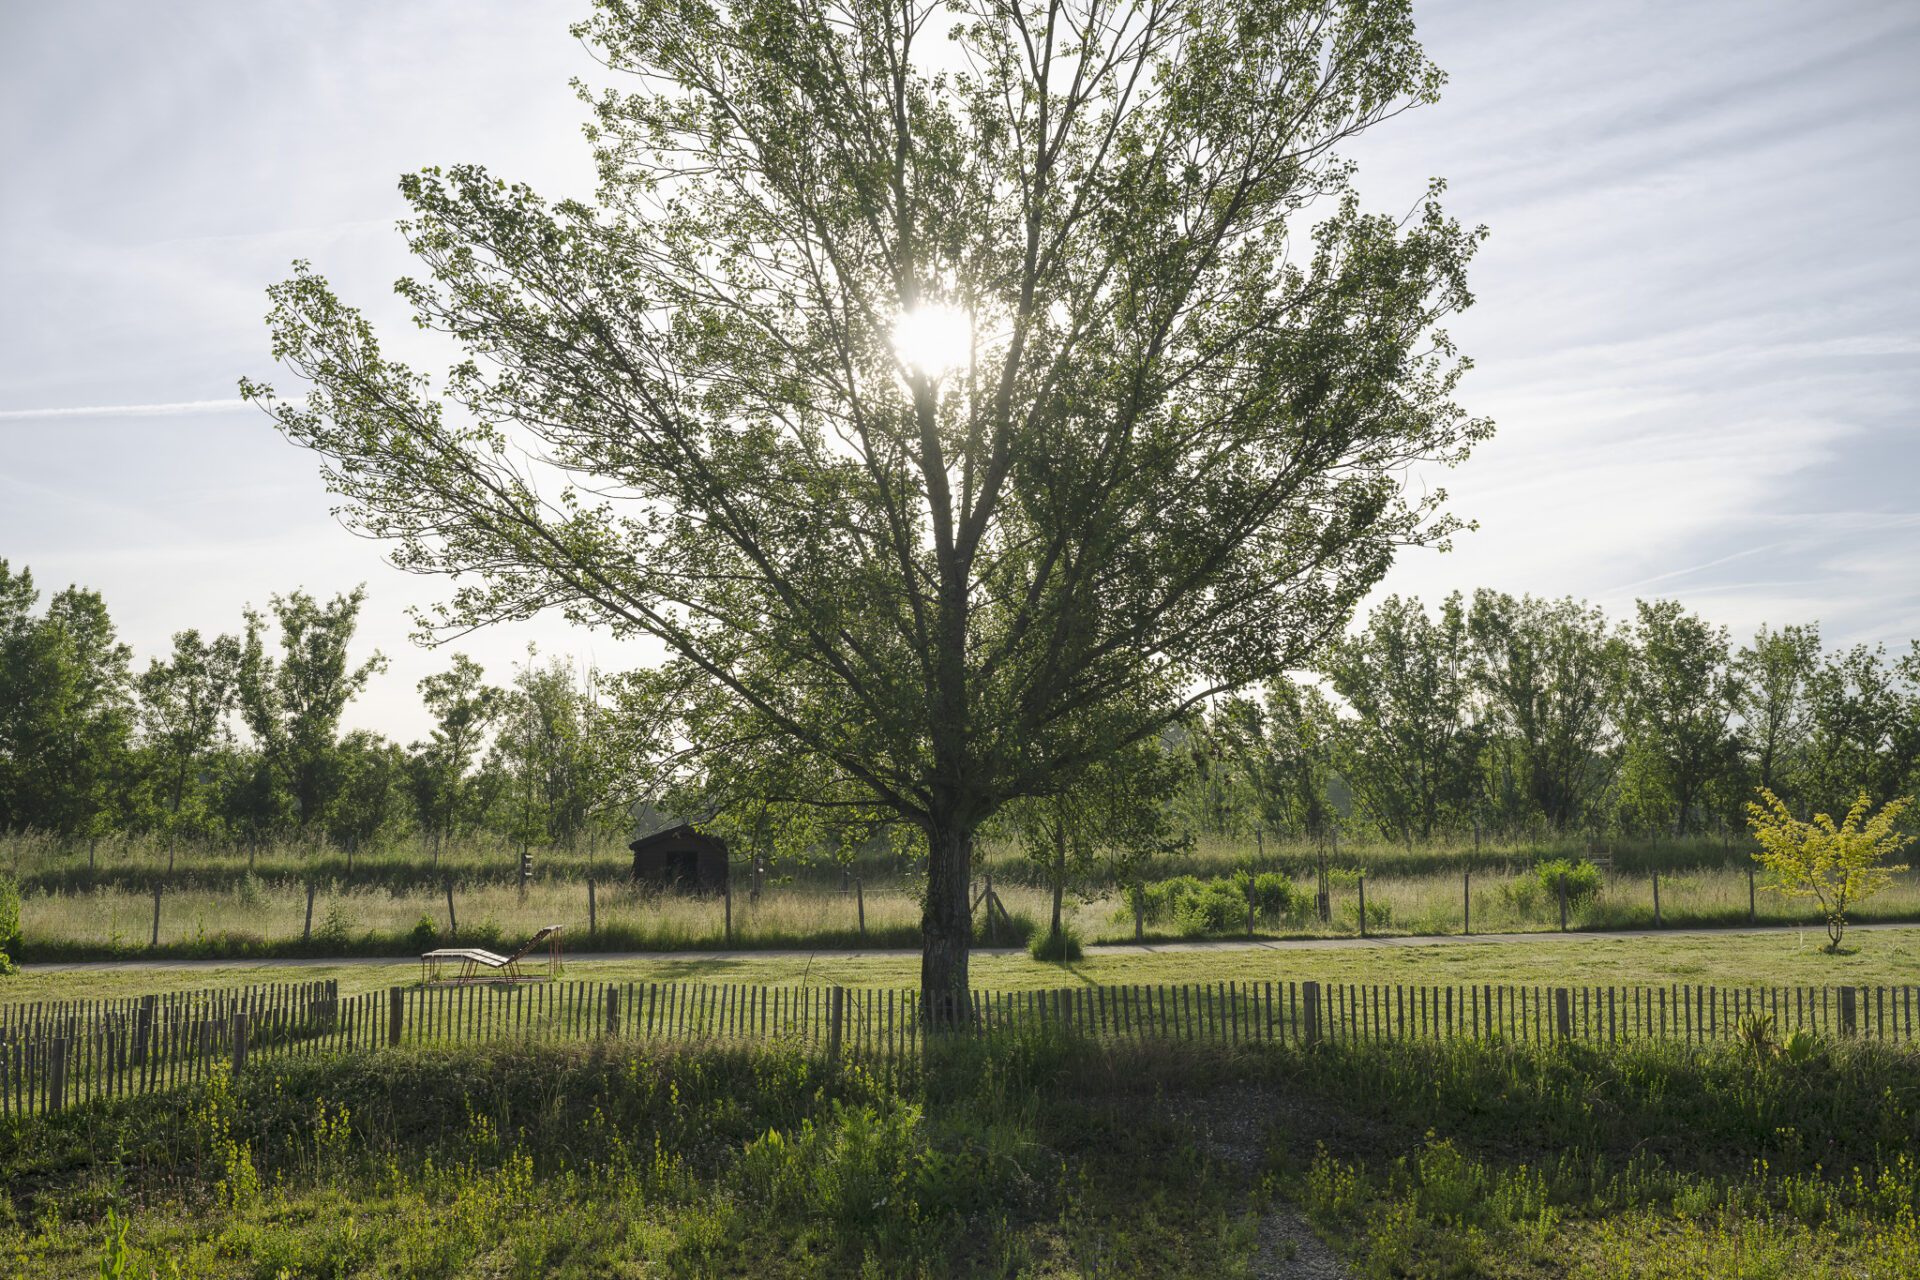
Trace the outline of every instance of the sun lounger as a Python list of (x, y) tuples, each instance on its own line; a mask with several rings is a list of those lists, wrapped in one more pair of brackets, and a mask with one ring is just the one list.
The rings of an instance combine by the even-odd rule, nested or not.
[[(439, 948), (422, 954), (423, 980), (429, 983), (458, 984), (485, 983), (508, 983), (545, 980), (557, 976), (559, 966), (561, 925), (550, 925), (541, 928), (522, 946), (510, 955), (503, 956), (481, 948)], [(518, 963), (543, 942), (548, 946), (549, 967), (546, 974), (526, 974)], [(458, 974), (450, 976), (446, 970), (457, 964)]]

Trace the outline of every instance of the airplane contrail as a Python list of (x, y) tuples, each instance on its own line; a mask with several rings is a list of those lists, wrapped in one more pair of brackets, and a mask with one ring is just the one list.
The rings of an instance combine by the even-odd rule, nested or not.
[(226, 399), (140, 404), (53, 407), (24, 409), (0, 410), (0, 421), (63, 417), (113, 417), (162, 416), (201, 412), (226, 412), (249, 407), (248, 402), (238, 398)]

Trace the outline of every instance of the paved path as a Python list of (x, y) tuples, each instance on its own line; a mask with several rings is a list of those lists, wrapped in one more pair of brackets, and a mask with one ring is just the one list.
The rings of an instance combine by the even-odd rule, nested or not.
[[(1821, 932), (1820, 925), (1644, 929), (1605, 931), (1536, 932), (1463, 935), (1405, 935), (1371, 938), (1350, 937), (1242, 940), (1212, 940), (1088, 945), (1087, 956), (1132, 955), (1241, 950), (1304, 951), (1367, 948), (1412, 948), (1522, 942), (1566, 944), (1637, 938), (1705, 938)], [(167, 959), (47, 963), (20, 966), (26, 973), (318, 967), (417, 964), (417, 956), (286, 958), (241, 958), (222, 960)], [(744, 961), (759, 959), (854, 959), (918, 954), (913, 949), (843, 950), (748, 949), (744, 950), (647, 951), (574, 953), (567, 956), (568, 967), (603, 962), (646, 960), (669, 962)], [(1891, 922), (1851, 924), (1847, 931), (1920, 930), (1920, 924)], [(975, 955), (1024, 955), (1023, 948), (975, 948)]]

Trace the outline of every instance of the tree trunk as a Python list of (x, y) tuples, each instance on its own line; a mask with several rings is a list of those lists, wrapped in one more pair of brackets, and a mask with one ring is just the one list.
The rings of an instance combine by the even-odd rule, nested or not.
[(930, 828), (928, 878), (923, 918), (922, 1000), (930, 1030), (954, 1029), (969, 1024), (969, 954), (972, 936), (969, 894), (973, 830), (966, 824), (950, 823)]
[(1066, 836), (1063, 823), (1056, 819), (1054, 827), (1055, 856), (1052, 869), (1052, 889), (1050, 937), (1057, 940), (1061, 937), (1064, 884), (1066, 873)]

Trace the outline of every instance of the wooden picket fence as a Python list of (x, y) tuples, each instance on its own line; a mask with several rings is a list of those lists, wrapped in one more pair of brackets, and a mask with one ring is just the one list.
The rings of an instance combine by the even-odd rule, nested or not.
[[(702, 983), (559, 982), (509, 986), (396, 987), (341, 998), (333, 981), (0, 1009), (0, 1117), (23, 1116), (100, 1099), (169, 1090), (201, 1080), (220, 1065), (238, 1071), (259, 1062), (408, 1045), (444, 1045), (513, 1039), (728, 1043), (783, 1042), (834, 1058), (896, 1067), (916, 1059), (925, 1029), (917, 990)], [(1703, 1044), (1732, 1040), (1749, 1017), (1770, 1017), (1777, 1036), (1803, 1028), (1826, 1035), (1912, 1044), (1920, 987), (1663, 987), (1363, 984), (1278, 981), (1108, 986), (973, 993), (971, 1028), (982, 1033), (1043, 1026), (1101, 1040), (1294, 1045), (1447, 1039), (1614, 1042), (1671, 1040)]]

